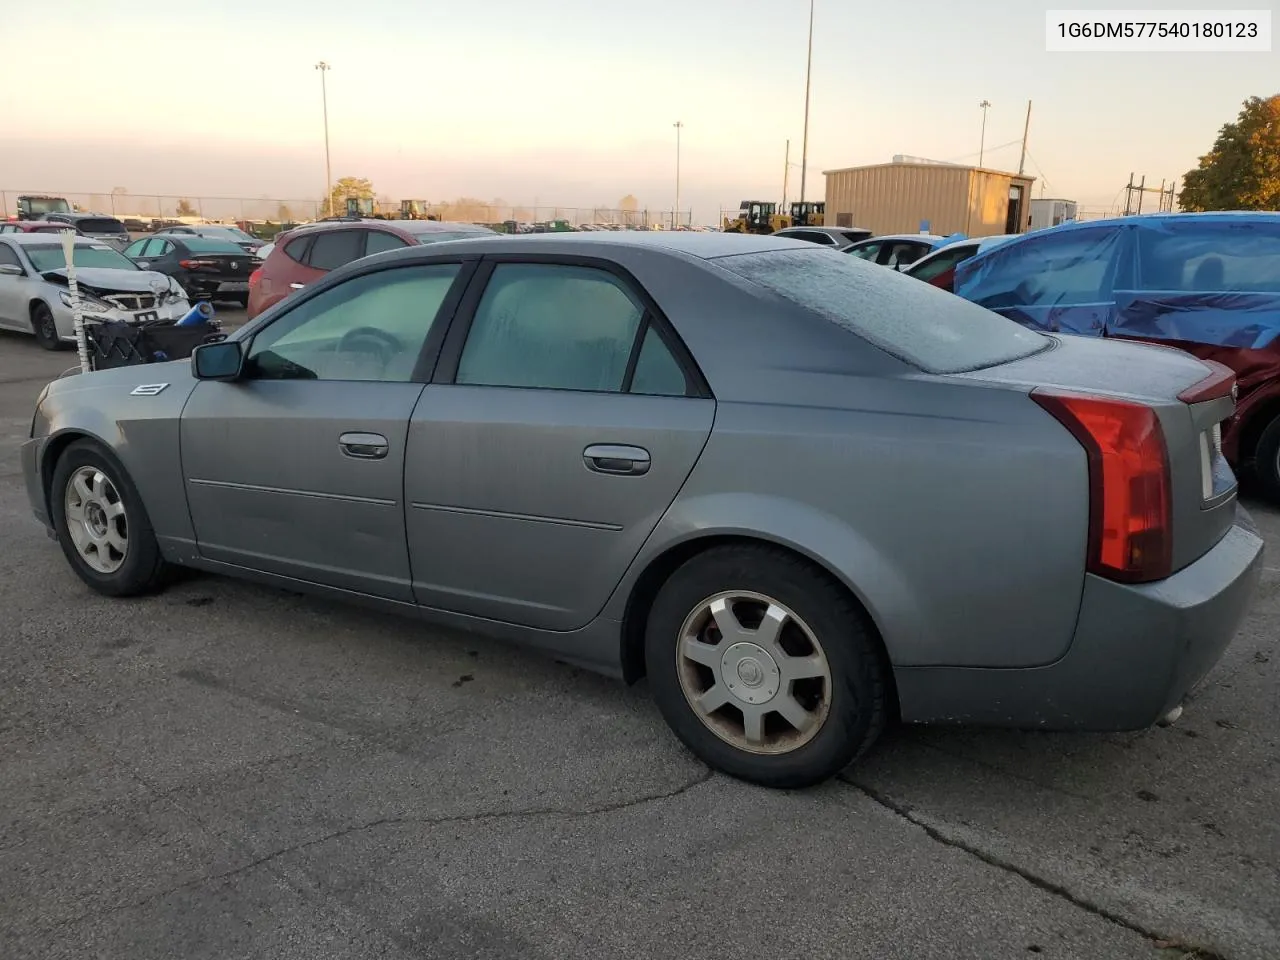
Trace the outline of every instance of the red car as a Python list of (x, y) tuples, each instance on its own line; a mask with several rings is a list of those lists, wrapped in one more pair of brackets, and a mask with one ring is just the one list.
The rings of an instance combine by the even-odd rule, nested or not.
[(252, 319), (296, 290), (323, 277), (326, 273), (354, 260), (377, 253), (419, 244), (493, 234), (488, 228), (468, 223), (404, 220), (389, 221), (354, 218), (329, 219), (297, 228), (278, 237), (261, 267), (250, 276), (247, 316)]
[(0, 233), (56, 233), (64, 231), (74, 232), (74, 228), (66, 223), (37, 220), (10, 220), (0, 222)]

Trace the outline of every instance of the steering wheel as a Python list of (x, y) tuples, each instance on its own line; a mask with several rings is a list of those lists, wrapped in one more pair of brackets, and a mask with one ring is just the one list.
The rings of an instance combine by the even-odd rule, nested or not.
[(378, 328), (366, 326), (352, 329), (342, 336), (337, 347), (337, 353), (358, 352), (375, 354), (385, 368), (396, 355), (404, 350), (404, 345), (397, 337)]

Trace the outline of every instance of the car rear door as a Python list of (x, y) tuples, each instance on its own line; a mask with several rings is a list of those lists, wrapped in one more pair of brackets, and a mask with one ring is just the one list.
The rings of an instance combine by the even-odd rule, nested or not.
[(593, 620), (694, 467), (711, 429), (715, 405), (691, 361), (654, 303), (632, 277), (606, 260), (545, 257), (487, 257), (467, 292), (436, 372), (410, 420), (405, 479), (406, 521), (416, 600), (424, 606), (550, 630), (571, 631)]
[(182, 468), (199, 554), (208, 560), (391, 600), (413, 602), (404, 526), (404, 465), (410, 417), (429, 372), (422, 358), (436, 349), (468, 271), (475, 265), (442, 258), (438, 263), (401, 266), (355, 275), (291, 304), (254, 335), (247, 346), (243, 377), (233, 382), (199, 382), (183, 410), (180, 431)]

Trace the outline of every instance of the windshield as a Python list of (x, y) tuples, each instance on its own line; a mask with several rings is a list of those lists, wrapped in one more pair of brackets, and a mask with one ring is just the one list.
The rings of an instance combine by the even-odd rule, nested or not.
[(128, 233), (122, 222), (113, 218), (95, 218), (79, 220), (76, 226), (82, 234), (103, 234), (120, 235)]
[(70, 213), (71, 210), (66, 200), (61, 198), (28, 198), (24, 202), (28, 211), (35, 214), (62, 213)]
[(193, 253), (219, 253), (244, 255), (245, 251), (236, 244), (228, 240), (209, 237), (180, 237), (181, 242)]
[[(73, 262), (77, 268), (105, 268), (135, 271), (139, 268), (119, 252), (108, 247), (84, 244), (78, 244), (74, 247)], [(37, 272), (41, 273), (65, 268), (66, 263), (61, 244), (39, 245), (25, 245), (23, 248)]]
[(812, 250), (782, 250), (717, 258), (713, 262), (859, 336), (888, 353), (924, 371), (938, 374), (957, 373), (1009, 362), (1045, 349), (1051, 340), (993, 312), (889, 270), (861, 262), (855, 257), (816, 247)]

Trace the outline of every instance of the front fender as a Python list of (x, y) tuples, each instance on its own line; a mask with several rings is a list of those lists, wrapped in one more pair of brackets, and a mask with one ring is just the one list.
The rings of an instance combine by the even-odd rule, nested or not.
[[(180, 414), (197, 382), (189, 377), (189, 361), (176, 361), (171, 364), (146, 364), (87, 374), (55, 381), (36, 410), (32, 436), (46, 438), (41, 447), (40, 474), (46, 493), (57, 457), (65, 447), (79, 438), (90, 438), (107, 449), (127, 472), (141, 496), (156, 537), (191, 539), (193, 534), (185, 496), (179, 445)], [(156, 384), (170, 381), (159, 394), (137, 397), (130, 392), (140, 384)]]
[(920, 614), (920, 604), (913, 602), (906, 579), (891, 561), (840, 518), (804, 503), (779, 497), (747, 492), (723, 492), (678, 498), (654, 530), (607, 605), (604, 616), (621, 622), (625, 615), (627, 603), (641, 574), (663, 555), (697, 540), (728, 536), (749, 538), (783, 546), (814, 561), (838, 579), (861, 600), (885, 643), (891, 661), (896, 663), (895, 652), (902, 653), (900, 639), (909, 636), (916, 649), (933, 647), (936, 640), (928, 622)]

